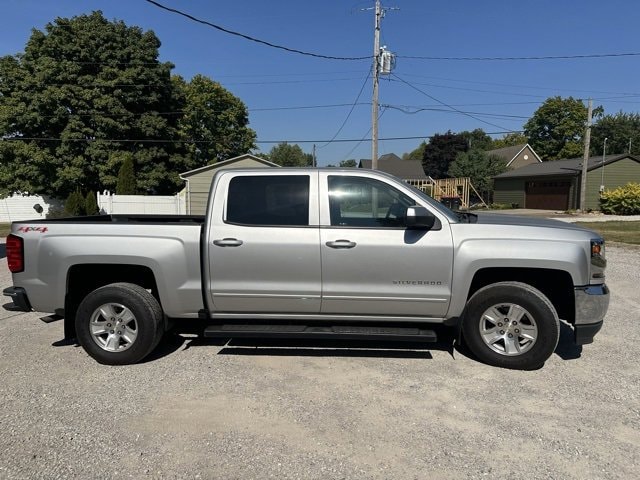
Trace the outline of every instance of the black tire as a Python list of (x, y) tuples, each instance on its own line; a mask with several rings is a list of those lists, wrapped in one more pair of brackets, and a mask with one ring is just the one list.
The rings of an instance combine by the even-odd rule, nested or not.
[(158, 345), (164, 333), (165, 327), (162, 309), (154, 296), (146, 290), (138, 285), (126, 283), (115, 283), (97, 289), (87, 295), (79, 305), (75, 322), (78, 341), (87, 353), (100, 363), (108, 365), (124, 365), (137, 363), (147, 356)]
[(560, 327), (558, 316), (554, 307), (544, 294), (528, 284), (517, 282), (501, 282), (486, 286), (476, 292), (467, 303), (462, 326), (464, 339), (469, 348), (482, 362), (504, 368), (523, 370), (530, 370), (540, 368), (555, 350), (559, 339)]

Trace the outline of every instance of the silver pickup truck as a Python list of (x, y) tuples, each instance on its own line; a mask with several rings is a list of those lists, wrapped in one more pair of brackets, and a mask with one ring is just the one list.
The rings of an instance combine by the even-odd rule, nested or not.
[(531, 369), (542, 366), (558, 345), (561, 319), (573, 327), (576, 344), (589, 344), (600, 329), (610, 300), (604, 277), (605, 262), (604, 241), (598, 234), (557, 221), (453, 212), (397, 178), (376, 171), (353, 169), (280, 169), (222, 170), (213, 178), (206, 216), (101, 216), (42, 221), (15, 222), (7, 239), (7, 256), (14, 286), (3, 291), (13, 300), (4, 308), (52, 313), (42, 320), (64, 319), (65, 338), (76, 339), (88, 354), (103, 364), (128, 364), (140, 361), (158, 345), (169, 325), (176, 327), (190, 319), (198, 320), (205, 337), (384, 339), (421, 342), (436, 341), (435, 324), (451, 326), (481, 361), (504, 368)]

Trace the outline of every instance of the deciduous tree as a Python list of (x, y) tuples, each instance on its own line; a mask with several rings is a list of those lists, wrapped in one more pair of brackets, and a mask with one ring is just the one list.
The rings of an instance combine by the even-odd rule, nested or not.
[(287, 167), (298, 167), (311, 166), (313, 161), (313, 156), (303, 152), (300, 146), (286, 143), (280, 143), (272, 148), (268, 155), (268, 159), (272, 162)]
[(625, 113), (621, 111), (613, 115), (606, 115), (599, 119), (592, 130), (591, 149), (591, 155), (599, 155), (603, 154), (604, 139), (607, 138), (607, 146), (606, 150), (607, 154), (618, 154), (629, 153), (630, 148), (632, 154), (640, 154), (640, 114), (636, 113)]
[(455, 134), (449, 131), (443, 134), (435, 134), (424, 148), (424, 153), (422, 161), (425, 173), (435, 179), (445, 178), (450, 165), (455, 159), (458, 153), (468, 151), (468, 143), (462, 134)]
[[(548, 99), (538, 108), (524, 126), (525, 132), (530, 144), (543, 160), (554, 160), (562, 158), (573, 158), (582, 156), (584, 149), (583, 140), (587, 119), (587, 108), (581, 100), (572, 97), (564, 98), (557, 96)], [(603, 111), (601, 107), (597, 107), (594, 111), (594, 117), (601, 115)]]
[(180, 116), (179, 126), (181, 133), (187, 141), (195, 141), (186, 145), (190, 156), (195, 159), (193, 168), (200, 166), (197, 160), (202, 159), (205, 164), (226, 160), (247, 153), (255, 147), (256, 133), (248, 127), (248, 111), (243, 102), (232, 94), (218, 83), (202, 75), (196, 75), (189, 82), (185, 82), (181, 77), (174, 77), (174, 85), (185, 98), (184, 115)]
[(474, 149), (467, 152), (461, 152), (451, 164), (448, 171), (449, 177), (470, 177), (470, 180), (476, 190), (487, 200), (489, 195), (493, 190), (493, 176), (503, 173), (507, 170), (506, 162), (501, 158), (495, 155), (491, 155), (480, 149)]
[(514, 133), (509, 133), (498, 139), (494, 139), (492, 145), (490, 149), (496, 149), (526, 144), (528, 143), (528, 139), (526, 135), (516, 132), (512, 132)]
[(130, 155), (135, 167), (138, 193), (173, 194), (183, 186), (178, 173), (247, 151), (254, 146), (255, 133), (247, 127), (247, 110), (241, 102), (215, 82), (198, 75), (190, 82), (171, 76), (172, 63), (158, 61), (160, 41), (154, 33), (119, 21), (108, 21), (100, 11), (71, 18), (58, 18), (41, 30), (34, 30), (21, 54), (0, 58), (0, 135), (4, 140), (0, 145), (0, 194), (18, 190), (64, 198), (77, 188), (87, 191), (115, 188), (123, 156)]

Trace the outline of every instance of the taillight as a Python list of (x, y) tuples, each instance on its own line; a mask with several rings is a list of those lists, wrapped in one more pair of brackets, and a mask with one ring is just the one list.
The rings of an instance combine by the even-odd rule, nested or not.
[(9, 270), (13, 273), (18, 273), (24, 271), (24, 256), (23, 239), (10, 233), (6, 240), (6, 252)]

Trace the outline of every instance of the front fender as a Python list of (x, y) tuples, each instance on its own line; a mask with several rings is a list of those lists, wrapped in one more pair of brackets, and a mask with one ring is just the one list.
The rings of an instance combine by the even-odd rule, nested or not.
[(566, 241), (543, 240), (493, 239), (473, 239), (460, 242), (455, 251), (453, 274), (453, 295), (447, 317), (453, 317), (462, 315), (474, 277), (478, 271), (488, 268), (547, 269), (567, 272), (571, 277), (574, 285), (583, 285), (588, 283), (588, 260), (583, 247), (576, 243), (570, 243)]

